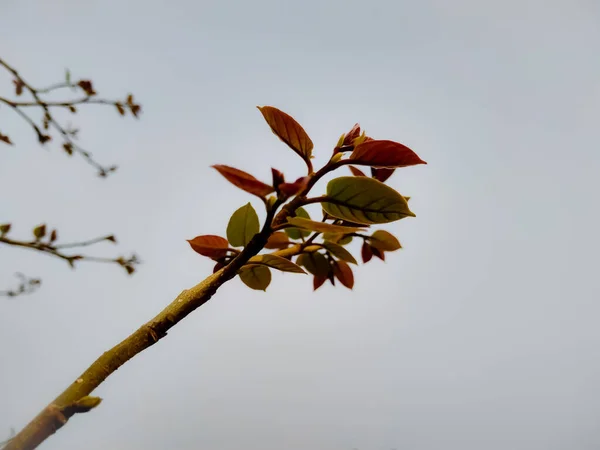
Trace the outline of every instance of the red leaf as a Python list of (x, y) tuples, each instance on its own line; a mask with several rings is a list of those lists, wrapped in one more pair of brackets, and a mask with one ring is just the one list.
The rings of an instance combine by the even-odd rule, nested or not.
[(368, 140), (356, 146), (349, 158), (356, 164), (378, 167), (397, 168), (411, 166), (419, 164), (426, 164), (426, 162), (420, 159), (418, 155), (409, 148), (399, 143), (387, 140)]
[(274, 188), (260, 181), (251, 175), (238, 169), (224, 165), (213, 165), (212, 167), (214, 168), (230, 182), (240, 189), (260, 197), (264, 197), (270, 193), (274, 192)]
[(328, 279), (327, 276), (315, 276), (313, 279), (313, 291), (315, 291), (324, 284), (327, 279)]
[(280, 184), (285, 183), (285, 178), (283, 173), (276, 169), (272, 168), (271, 170), (272, 172), (272, 176), (273, 184), (272, 184), (276, 189), (277, 191), (277, 188)]
[(360, 126), (357, 122), (353, 127), (346, 135), (343, 142), (343, 146), (350, 146), (356, 138), (360, 136), (361, 130)]
[(371, 245), (371, 250), (374, 256), (375, 256), (383, 261), (385, 261), (385, 255), (384, 251), (372, 246)]
[(348, 166), (350, 170), (354, 176), (367, 176), (361, 170), (353, 166)]
[(282, 249), (287, 248), (290, 242), (288, 237), (286, 233), (282, 232), (275, 232), (269, 237), (267, 242), (265, 245), (265, 249)]
[(374, 178), (378, 180), (378, 181), (385, 182), (394, 173), (395, 169), (391, 168), (375, 168), (371, 167), (371, 172), (372, 178)]
[(298, 178), (295, 182), (291, 183), (282, 183), (278, 185), (278, 190), (282, 193), (289, 197), (298, 194), (305, 187), (311, 177), (302, 177)]
[(354, 284), (354, 280), (353, 273), (349, 265), (345, 261), (337, 260), (333, 265), (333, 271), (336, 278), (347, 288), (352, 289)]
[(277, 136), (293, 150), (302, 157), (305, 161), (309, 161), (312, 153), (313, 143), (308, 135), (301, 125), (290, 116), (279, 109), (269, 106), (258, 107), (273, 133)]
[(187, 240), (193, 250), (202, 255), (212, 258), (220, 258), (226, 255), (226, 252), (229, 246), (227, 239), (214, 235), (204, 235), (195, 237), (191, 240)]
[(373, 253), (371, 247), (367, 242), (363, 242), (361, 249), (361, 256), (364, 264), (365, 263), (366, 263), (372, 259)]

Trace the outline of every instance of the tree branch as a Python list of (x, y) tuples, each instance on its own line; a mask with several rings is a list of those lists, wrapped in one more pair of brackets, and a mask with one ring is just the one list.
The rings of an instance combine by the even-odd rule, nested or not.
[[(62, 249), (90, 246), (105, 241), (116, 243), (116, 238), (112, 235), (96, 238), (85, 241), (57, 244), (57, 231), (53, 230), (48, 234), (46, 234), (46, 225), (40, 225), (33, 229), (33, 234), (35, 239), (27, 241), (10, 238), (6, 236), (11, 229), (10, 224), (2, 224), (0, 227), (0, 244), (4, 244), (29, 249), (50, 255), (66, 261), (74, 269), (76, 261), (85, 261), (116, 264), (124, 268), (129, 275), (135, 273), (135, 266), (140, 263), (139, 258), (134, 254), (126, 258), (122, 256), (114, 258), (101, 257), (79, 254), (68, 254), (63, 252)], [(15, 291), (6, 291), (6, 295), (13, 296), (9, 293)]]
[[(67, 71), (67, 80), (41, 89), (35, 88), (22, 77), (17, 70), (0, 58), (0, 67), (4, 68), (14, 76), (15, 93), (19, 97), (26, 90), (32, 97), (34, 101), (16, 101), (0, 96), (0, 102), (8, 106), (26, 121), (32, 128), (36, 134), (39, 142), (43, 144), (51, 140), (52, 136), (44, 131), (51, 128), (58, 132), (62, 138), (64, 151), (69, 155), (76, 153), (83, 157), (87, 163), (96, 168), (101, 178), (116, 170), (117, 166), (104, 166), (97, 162), (89, 151), (85, 150), (74, 141), (78, 130), (63, 126), (53, 115), (49, 109), (58, 107), (67, 109), (73, 113), (77, 112), (76, 105), (87, 104), (113, 105), (117, 109), (120, 115), (124, 115), (128, 109), (134, 117), (138, 117), (141, 111), (141, 106), (135, 103), (130, 93), (124, 101), (117, 101), (95, 98), (97, 94), (90, 80), (80, 80), (76, 82), (71, 82), (69, 73)], [(62, 101), (48, 101), (42, 98), (42, 94), (47, 94), (62, 88), (68, 88), (83, 91), (85, 97)], [(23, 109), (38, 106), (44, 113), (41, 126), (37, 124)], [(10, 137), (0, 132), (0, 140), (8, 144), (12, 144)]]

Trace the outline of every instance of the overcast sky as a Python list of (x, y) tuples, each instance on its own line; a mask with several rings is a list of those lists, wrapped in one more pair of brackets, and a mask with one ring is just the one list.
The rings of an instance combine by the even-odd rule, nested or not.
[[(401, 141), (430, 164), (397, 171), (389, 183), (410, 199), (415, 217), (381, 227), (398, 235), (405, 249), (357, 269), (354, 291), (328, 285), (314, 293), (308, 276), (275, 273), (267, 293), (251, 291), (237, 279), (225, 285), (212, 300), (174, 328), (164, 340), (125, 365), (94, 392), (105, 400), (93, 413), (76, 416), (43, 449), (386, 450), (583, 450), (600, 448), (600, 326), (598, 175), (600, 166), (600, 3), (594, 0), (416, 1), (152, 1), (0, 0), (0, 54), (36, 86), (61, 80), (67, 66), (75, 78), (91, 76), (100, 95), (119, 98), (132, 91), (145, 108), (141, 121), (120, 118), (112, 108), (90, 107), (71, 120), (81, 126), (81, 143), (103, 162), (121, 165), (117, 174), (103, 181), (78, 157), (68, 158), (55, 142), (50, 152), (40, 147), (28, 127), (11, 111), (0, 108), (0, 129), (18, 144), (0, 149), (0, 222), (12, 221), (15, 237), (27, 238), (33, 226), (46, 221), (68, 242), (115, 232), (120, 245), (91, 248), (90, 253), (109, 255), (137, 251), (145, 264), (129, 279), (120, 268), (89, 263), (72, 272), (63, 261), (25, 250), (0, 247), (0, 289), (14, 284), (14, 271), (44, 278), (42, 288), (32, 296), (0, 300), (0, 438), (24, 425), (92, 362), (210, 272), (212, 263), (191, 251), (185, 240), (201, 234), (223, 234), (231, 212), (251, 200), (258, 211), (260, 202), (226, 182), (210, 165), (220, 163), (239, 167), (268, 182), (271, 166), (283, 170), (290, 180), (304, 173), (302, 161), (270, 132), (255, 105), (273, 105), (296, 117), (315, 141), (315, 164), (324, 164), (340, 134), (358, 121), (372, 137)], [(10, 78), (1, 74), (1, 96), (11, 92)]]

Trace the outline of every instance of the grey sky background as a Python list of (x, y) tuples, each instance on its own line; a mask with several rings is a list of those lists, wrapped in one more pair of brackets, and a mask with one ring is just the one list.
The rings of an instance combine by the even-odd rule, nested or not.
[[(200, 234), (223, 234), (231, 212), (250, 200), (259, 211), (260, 203), (228, 183), (209, 166), (218, 163), (239, 167), (266, 181), (273, 166), (293, 179), (304, 172), (302, 161), (271, 134), (255, 105), (274, 105), (295, 117), (314, 139), (317, 164), (324, 164), (339, 135), (358, 121), (372, 137), (401, 141), (430, 164), (398, 171), (389, 183), (409, 197), (416, 217), (382, 227), (398, 235), (405, 249), (357, 269), (354, 291), (328, 285), (313, 294), (309, 277), (276, 273), (267, 293), (252, 292), (237, 279), (222, 287), (216, 297), (172, 330), (168, 337), (124, 366), (96, 391), (105, 402), (90, 414), (78, 416), (41, 448), (52, 449), (385, 450), (505, 450), (598, 449), (600, 351), (598, 258), (600, 137), (600, 3), (590, 0), (458, 1), (253, 1), (0, 1), (0, 54), (37, 86), (59, 80), (68, 66), (75, 77), (92, 77), (101, 96), (122, 96), (131, 90), (145, 108), (141, 120), (121, 119), (114, 110), (91, 107), (73, 120), (82, 127), (82, 143), (103, 162), (120, 164), (120, 172), (103, 181), (79, 157), (67, 158), (57, 145), (42, 150), (25, 124), (6, 108), (0, 109), (0, 128), (18, 144), (0, 151), (0, 221), (12, 221), (16, 236), (27, 237), (32, 227), (45, 220), (69, 241), (115, 232), (121, 244), (94, 249), (99, 254), (138, 252), (145, 263), (132, 279), (116, 267), (85, 263), (73, 272), (60, 260), (17, 249), (0, 247), (0, 286), (11, 286), (16, 271), (43, 278), (43, 288), (35, 295), (0, 302), (0, 436), (23, 425), (102, 353), (152, 317), (183, 290), (210, 273), (211, 262), (191, 251), (185, 240)], [(3, 94), (11, 90), (10, 78), (0, 75)]]

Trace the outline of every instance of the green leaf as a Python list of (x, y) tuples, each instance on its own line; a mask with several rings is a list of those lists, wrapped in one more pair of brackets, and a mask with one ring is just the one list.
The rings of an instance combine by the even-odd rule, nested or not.
[[(301, 230), (297, 228), (286, 228), (284, 230), (291, 240), (298, 240), (304, 237), (308, 237), (311, 233), (310, 231)], [(296, 216), (301, 218), (310, 219), (310, 216), (304, 208), (300, 207), (295, 211)]]
[(346, 226), (338, 225), (322, 222), (318, 222), (303, 218), (299, 217), (288, 217), (286, 221), (291, 224), (303, 229), (324, 233), (340, 233), (344, 234), (353, 233), (361, 231), (364, 231), (364, 228)]
[(258, 264), (266, 266), (282, 271), (286, 272), (299, 273), (306, 273), (301, 267), (285, 258), (278, 256), (270, 254), (266, 254), (262, 255), (257, 255), (249, 259), (247, 265)]
[(298, 256), (296, 263), (303, 266), (307, 271), (316, 276), (322, 276), (326, 277), (330, 269), (329, 262), (323, 254), (316, 252), (310, 253), (303, 253)]
[(266, 291), (266, 289), (269, 285), (271, 281), (271, 272), (269, 268), (265, 266), (260, 265), (243, 266), (239, 273), (240, 278), (243, 283), (252, 289)]
[(402, 248), (400, 243), (397, 238), (390, 233), (384, 230), (377, 230), (371, 235), (369, 242), (371, 246), (384, 251), (394, 251)]
[(65, 71), (65, 81), (67, 84), (71, 84), (71, 73), (69, 69), (67, 68)]
[(350, 252), (340, 245), (332, 242), (324, 242), (324, 247), (334, 256), (341, 260), (349, 262), (354, 264), (358, 264), (356, 260)]
[(234, 212), (229, 221), (226, 232), (229, 243), (235, 247), (243, 247), (247, 245), (255, 234), (259, 233), (260, 229), (259, 220), (255, 211), (250, 202), (246, 204)]
[(341, 245), (346, 245), (352, 241), (353, 237), (349, 235), (345, 235), (340, 233), (324, 233), (322, 236), (325, 241), (329, 241)]
[(327, 186), (326, 201), (322, 202), (323, 209), (332, 216), (337, 218), (351, 221), (356, 223), (369, 224), (387, 223), (399, 220), (409, 216), (415, 217), (414, 213), (409, 209), (406, 199), (393, 189), (381, 182), (371, 178), (347, 176), (334, 179), (329, 182)]

